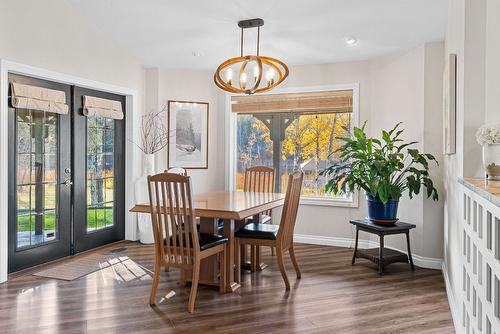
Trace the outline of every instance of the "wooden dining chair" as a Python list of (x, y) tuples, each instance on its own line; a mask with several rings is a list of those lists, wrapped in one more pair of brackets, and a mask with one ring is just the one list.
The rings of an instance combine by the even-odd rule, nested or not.
[(284, 255), (287, 250), (289, 253), (296, 272), (297, 278), (301, 278), (301, 273), (295, 255), (293, 245), (293, 236), (296, 218), (299, 205), (303, 176), (303, 172), (297, 172), (289, 175), (287, 190), (281, 218), (280, 225), (252, 224), (245, 225), (235, 233), (236, 244), (235, 248), (236, 268), (236, 277), (237, 283), (241, 283), (241, 272), (240, 245), (266, 246), (275, 247), (279, 267), (287, 290), (291, 288), (286, 272), (284, 264)]
[(171, 173), (162, 173), (148, 177), (148, 184), (155, 245), (155, 265), (150, 297), (150, 305), (156, 305), (156, 293), (162, 267), (177, 268), (181, 269), (181, 282), (185, 283), (186, 273), (192, 273), (191, 283), (192, 282), (188, 305), (188, 312), (193, 313), (200, 272), (200, 260), (221, 253), (219, 287), (221, 292), (225, 292), (225, 282), (226, 244), (228, 239), (222, 236), (206, 234), (197, 232), (194, 213), (190, 177)]
[[(245, 169), (244, 178), (244, 191), (255, 192), (274, 192), (274, 188), (276, 173), (275, 168), (264, 166), (253, 166)], [(259, 261), (260, 261), (258, 257), (259, 252), (256, 246), (251, 246), (251, 268), (255, 268)], [(272, 210), (268, 210), (262, 213), (262, 224), (272, 224)], [(241, 251), (242, 261), (245, 261), (246, 257), (246, 249), (242, 245)], [(244, 224), (249, 224), (254, 223), (252, 218), (247, 218)], [(271, 246), (271, 250), (273, 257), (275, 254), (275, 249)]]

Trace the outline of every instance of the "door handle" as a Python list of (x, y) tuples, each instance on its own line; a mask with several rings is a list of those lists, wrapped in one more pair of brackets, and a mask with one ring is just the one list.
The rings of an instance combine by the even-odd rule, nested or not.
[(68, 179), (69, 180), (67, 180), (60, 184), (67, 186), (68, 187), (74, 184), (73, 183), (72, 181)]

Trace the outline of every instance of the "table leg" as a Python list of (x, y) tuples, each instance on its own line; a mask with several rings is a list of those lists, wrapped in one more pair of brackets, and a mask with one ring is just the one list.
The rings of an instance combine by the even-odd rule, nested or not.
[(414, 265), (413, 263), (411, 251), (410, 246), (410, 240), (409, 231), (406, 232), (407, 246), (408, 256), (412, 272), (413, 271), (415, 271)]
[(226, 255), (226, 292), (233, 292), (241, 286), (235, 282), (235, 239), (234, 235), (235, 229), (235, 220), (225, 219), (223, 229), (223, 234), (228, 240), (226, 247), (227, 254)]
[(355, 261), (358, 245), (359, 230), (356, 226), (356, 233), (355, 244), (353, 256), (352, 261), (352, 265), (356, 264), (355, 263)]
[(379, 254), (379, 275), (383, 275), (384, 268), (383, 265), (383, 258), (384, 240), (384, 236), (382, 233), (380, 236)]
[[(200, 283), (205, 284), (214, 285), (218, 285), (218, 271), (217, 256), (215, 255), (201, 260), (200, 267)], [(214, 218), (200, 218), (200, 232), (215, 235), (213, 234), (217, 234), (218, 226), (218, 219)]]

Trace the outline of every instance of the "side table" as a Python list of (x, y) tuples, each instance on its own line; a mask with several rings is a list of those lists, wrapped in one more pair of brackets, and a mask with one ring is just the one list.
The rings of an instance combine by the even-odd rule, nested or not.
[[(355, 246), (352, 261), (353, 266), (356, 258), (364, 258), (378, 264), (378, 271), (381, 276), (384, 272), (384, 266), (396, 262), (410, 263), (411, 269), (414, 272), (414, 266), (411, 253), (410, 244), (409, 231), (417, 226), (415, 225), (398, 221), (393, 225), (379, 225), (374, 223), (368, 219), (364, 219), (360, 220), (351, 220), (350, 223), (356, 226), (356, 235)], [(384, 247), (384, 235), (406, 234), (408, 255), (398, 251)], [(380, 247), (378, 248), (364, 249), (358, 250), (358, 239), (360, 230), (370, 233), (378, 235), (380, 239)]]

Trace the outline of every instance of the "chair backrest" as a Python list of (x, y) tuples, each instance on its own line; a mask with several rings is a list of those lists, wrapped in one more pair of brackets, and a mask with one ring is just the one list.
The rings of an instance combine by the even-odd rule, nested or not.
[(199, 243), (194, 214), (193, 201), (191, 193), (191, 177), (172, 173), (161, 173), (148, 177), (149, 196), (150, 200), (152, 221), (156, 252), (169, 266), (181, 266), (192, 265), (194, 258), (199, 251)]
[(293, 244), (293, 235), (300, 199), (303, 177), (303, 172), (296, 172), (289, 175), (287, 190), (285, 197), (285, 201), (283, 209), (277, 238), (284, 250), (288, 249)]
[(187, 171), (187, 170), (181, 167), (173, 167), (165, 171), (165, 173), (170, 173), (177, 174), (181, 175), (188, 176)]
[(245, 169), (244, 180), (244, 191), (259, 192), (274, 192), (275, 174), (275, 169), (271, 167), (261, 166), (256, 166)]

